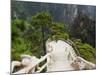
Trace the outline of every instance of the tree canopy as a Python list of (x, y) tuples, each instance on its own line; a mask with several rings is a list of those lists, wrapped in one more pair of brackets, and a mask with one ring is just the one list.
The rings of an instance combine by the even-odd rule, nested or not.
[(35, 56), (40, 58), (42, 56), (46, 53), (46, 49), (45, 44), (48, 39), (55, 40), (55, 41), (60, 40), (65, 40), (70, 39), (75, 43), (78, 50), (81, 56), (82, 57), (87, 60), (95, 63), (95, 57), (96, 59), (95, 52), (96, 54), (95, 49), (96, 48), (93, 48), (90, 44), (82, 42), (81, 39), (81, 38), (77, 40), (78, 39), (71, 39), (74, 37), (71, 37), (69, 32), (67, 32), (67, 30), (65, 29), (67, 29), (63, 23), (55, 22), (53, 19), (52, 15), (49, 14), (51, 13), (43, 12), (39, 12), (41, 13), (37, 13), (37, 14), (32, 16), (31, 21), (32, 22), (29, 22), (25, 20), (20, 19), (16, 19), (12, 20), (12, 28), (11, 26), (12, 31), (11, 36), (12, 34), (12, 47), (11, 47), (12, 60), (20, 60), (20, 55), (23, 54), (35, 55)]

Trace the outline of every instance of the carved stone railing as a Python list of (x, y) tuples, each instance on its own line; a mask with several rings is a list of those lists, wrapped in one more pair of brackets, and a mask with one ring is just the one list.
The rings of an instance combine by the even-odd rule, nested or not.
[[(36, 67), (42, 62), (46, 60), (49, 55), (50, 57), (50, 53), (47, 54), (39, 59), (34, 56), (34, 57), (27, 55), (22, 55), (21, 58), (22, 56), (22, 61), (21, 62), (17, 61), (12, 61), (12, 74), (22, 74), (31, 73), (40, 72), (46, 67), (48, 63), (47, 62), (41, 67), (36, 71), (35, 70)], [(22, 69), (18, 71), (13, 73), (14, 67), (17, 66), (21, 66), (21, 65), (25, 67), (23, 68)]]
[[(47, 72), (48, 70), (49, 72), (48, 67), (51, 67), (48, 65), (55, 64), (56, 58), (54, 61), (53, 58), (53, 54), (52, 53), (54, 49), (52, 45), (50, 44), (50, 40), (46, 42), (46, 46), (47, 54), (41, 57), (40, 59), (35, 57), (36, 56), (25, 55), (21, 55), (21, 57), (22, 61), (18, 62), (20, 61), (12, 61), (11, 65), (12, 64), (11, 70), (12, 74), (20, 74), (24, 73), (24, 74), (28, 73), (32, 74), (33, 73), (38, 73), (42, 71), (47, 67)], [(64, 61), (70, 61), (70, 67), (71, 65), (74, 69), (75, 70), (90, 69), (95, 69), (96, 67), (96, 65), (84, 59), (78, 55), (77, 55), (75, 50), (72, 46), (72, 42), (67, 41), (66, 43), (70, 45), (65, 47), (67, 49), (64, 49), (66, 53), (66, 58), (68, 58), (68, 59)], [(23, 66), (23, 68), (16, 72), (13, 72), (15, 66)], [(40, 68), (39, 65), (40, 63), (44, 61), (47, 60), (47, 62), (45, 62)], [(66, 62), (66, 64), (65, 67), (67, 64)], [(53, 67), (55, 67), (54, 65)]]
[[(96, 65), (86, 60), (79, 56), (77, 57), (80, 62), (81, 63), (83, 63), (86, 70), (87, 69), (95, 69), (96, 67)], [(83, 64), (79, 64), (81, 65)]]

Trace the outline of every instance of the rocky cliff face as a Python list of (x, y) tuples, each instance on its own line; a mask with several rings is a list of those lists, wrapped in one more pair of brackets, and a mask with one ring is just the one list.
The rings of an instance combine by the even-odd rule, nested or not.
[(79, 13), (80, 12), (84, 13), (85, 14), (91, 19), (95, 20), (95, 15), (96, 11), (95, 13), (96, 7), (94, 6), (90, 6), (86, 5), (88, 6), (83, 5), (79, 5), (69, 4), (61, 4), (47, 3), (32, 2), (26, 2), (16, 1), (12, 1), (12, 5), (11, 8), (13, 9), (12, 12), (12, 17), (15, 18), (16, 18), (17, 15), (18, 18), (22, 18), (27, 19), (31, 16), (36, 14), (38, 12), (43, 11), (48, 12), (52, 14), (53, 17), (54, 15), (55, 20), (60, 21), (65, 23), (69, 23), (69, 21), (73, 21), (75, 18)]
[[(71, 35), (77, 38), (82, 38), (83, 35), (83, 39), (81, 40), (88, 40), (90, 41), (86, 41), (95, 47), (94, 44), (95, 44), (94, 40), (95, 42), (95, 26), (96, 12), (96, 8), (95, 6), (83, 5), (66, 4), (62, 4), (48, 3), (32, 2), (28, 2), (16, 1), (12, 1), (12, 7), (11, 5), (12, 11), (11, 9), (12, 15), (12, 19), (18, 18), (20, 19), (24, 19), (28, 21), (30, 21), (32, 16), (33, 15), (34, 15), (39, 12), (44, 11), (44, 12), (48, 12), (53, 16), (55, 21), (64, 23), (67, 28), (68, 26), (68, 30), (70, 34), (71, 32)], [(90, 37), (89, 39), (87, 38)], [(75, 34), (77, 35), (74, 35)], [(82, 37), (79, 37), (80, 36)]]

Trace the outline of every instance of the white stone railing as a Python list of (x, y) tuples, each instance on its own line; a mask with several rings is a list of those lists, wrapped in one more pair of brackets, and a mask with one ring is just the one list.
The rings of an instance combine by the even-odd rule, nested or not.
[[(22, 61), (21, 62), (17, 61), (12, 61), (12, 66), (11, 70), (12, 74), (20, 74), (24, 73), (24, 74), (28, 73), (32, 74), (30, 73), (36, 73), (34, 72), (38, 73), (44, 70), (44, 68), (48, 67), (47, 68), (47, 71), (49, 71), (48, 68), (50, 64), (54, 64), (56, 60), (56, 58), (54, 62), (53, 60), (53, 56), (52, 53), (53, 49), (54, 51), (53, 44), (51, 45), (49, 40), (48, 42), (47, 40), (46, 45), (47, 54), (39, 59), (39, 58), (34, 57), (36, 56), (22, 55), (21, 56)], [(84, 59), (78, 55), (76, 53), (74, 48), (73, 50), (73, 48), (69, 43), (69, 46), (64, 47), (67, 49), (64, 49), (66, 54), (66, 58), (67, 58), (69, 59), (65, 61), (70, 61), (70, 67), (71, 65), (74, 69), (75, 70), (90, 69), (95, 69), (96, 67), (96, 65)], [(23, 66), (23, 68), (18, 71), (13, 73), (14, 67), (16, 66)], [(47, 58), (47, 62), (45, 62), (45, 64), (40, 67), (39, 66), (40, 63), (46, 60)], [(66, 62), (66, 64), (65, 67), (67, 64)], [(36, 70), (37, 68), (37, 72)]]
[[(32, 57), (28, 55), (22, 55), (21, 58), (22, 56), (22, 61), (21, 62), (17, 61), (12, 61), (12, 72), (11, 70), (12, 74), (24, 74), (29, 73), (40, 72), (46, 67), (48, 63), (46, 62), (43, 66), (38, 69), (40, 70), (35, 71), (35, 68), (42, 62), (46, 60), (49, 55), (50, 57), (50, 53), (47, 53), (47, 54), (39, 59), (34, 56), (35, 57)], [(22, 69), (18, 71), (13, 73), (14, 67), (17, 66), (21, 66), (21, 65), (25, 67), (23, 68)]]
[[(86, 60), (79, 56), (77, 57), (80, 62), (83, 63), (85, 68), (88, 69), (95, 69), (96, 67), (96, 65)], [(81, 65), (82, 65), (82, 64), (81, 63)]]
[(13, 61), (11, 64), (12, 68), (11, 66), (11, 72), (13, 72), (15, 66), (21, 66), (21, 62), (17, 61)]
[(79, 56), (77, 56), (76, 60), (72, 61), (71, 66), (75, 68), (75, 70), (79, 70), (90, 69), (88, 70), (92, 69), (95, 69), (96, 67), (96, 65), (86, 60)]
[[(78, 51), (77, 48), (73, 49), (69, 51), (70, 55), (71, 58), (75, 60), (72, 60), (72, 63), (78, 63), (77, 64), (79, 66), (79, 70), (84, 69), (95, 69), (96, 67), (96, 65), (95, 64), (88, 61), (81, 57), (80, 58), (80, 53)], [(67, 43), (71, 46), (75, 46), (75, 45), (71, 40), (67, 40)], [(79, 54), (77, 56), (74, 50), (77, 50), (75, 51)], [(74, 68), (75, 68), (75, 67), (74, 66)], [(75, 65), (76, 65), (76, 64), (75, 64)]]
[(77, 56), (73, 50), (71, 51), (70, 49), (68, 53), (68, 50), (66, 53), (67, 57), (69, 60), (71, 64), (74, 64), (72, 65), (76, 70), (89, 69), (95, 69), (96, 67), (96, 65), (90, 62), (79, 56)]

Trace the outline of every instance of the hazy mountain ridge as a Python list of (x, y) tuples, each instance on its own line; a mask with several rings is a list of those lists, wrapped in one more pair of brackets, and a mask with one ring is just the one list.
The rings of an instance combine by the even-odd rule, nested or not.
[(67, 22), (68, 22), (73, 18), (74, 18), (79, 14), (77, 13), (81, 12), (85, 14), (90, 18), (94, 20), (95, 18), (95, 13), (96, 7), (92, 6), (87, 6), (89, 5), (86, 6), (82, 5), (66, 4), (68, 5), (64, 4), (61, 4), (47, 3), (31, 2), (24, 2), (16, 1), (12, 1), (12, 6), (11, 6), (13, 10), (12, 11), (12, 16), (14, 19), (16, 14), (18, 18), (25, 18), (26, 19), (31, 16), (36, 14), (37, 12), (44, 11), (49, 12), (53, 15), (51, 16), (54, 16), (55, 20), (59, 21), (59, 20), (66, 23)]
[(15, 18), (22, 19), (26, 20), (30, 22), (31, 21), (31, 17), (37, 13), (42, 11), (47, 12), (48, 12), (53, 16), (54, 20), (55, 21), (64, 23), (67, 28), (68, 26), (68, 30), (71, 36), (78, 38), (80, 38), (84, 41), (94, 46), (95, 48), (95, 35), (96, 37), (95, 30), (95, 24), (96, 14), (95, 10), (96, 12), (96, 7), (94, 6), (86, 5), (82, 5), (66, 4), (60, 4), (48, 3), (32, 2), (24, 2), (16, 1), (12, 1), (12, 7), (11, 5), (12, 11), (11, 10), (12, 14), (12, 19), (17, 19)]

